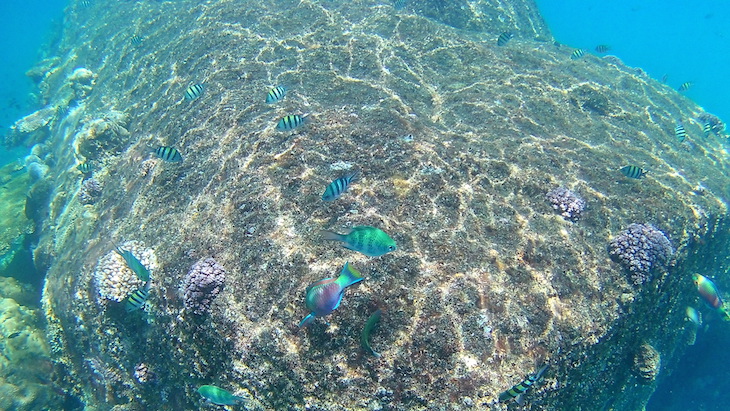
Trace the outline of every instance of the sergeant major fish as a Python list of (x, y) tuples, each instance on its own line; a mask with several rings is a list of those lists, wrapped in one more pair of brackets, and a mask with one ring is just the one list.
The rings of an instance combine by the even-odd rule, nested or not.
[(284, 86), (276, 86), (270, 90), (267, 94), (266, 99), (266, 103), (270, 104), (282, 100), (286, 96), (287, 90)]
[(185, 94), (185, 98), (190, 101), (194, 100), (201, 96), (201, 95), (204, 90), (204, 85), (200, 84), (195, 84), (186, 89)]
[(161, 159), (167, 162), (182, 162), (183, 158), (179, 151), (173, 147), (165, 146), (159, 146), (155, 151), (156, 156)]
[(331, 182), (327, 187), (325, 191), (322, 196), (322, 200), (327, 202), (329, 201), (333, 201), (341, 196), (349, 187), (351, 183), (357, 180), (359, 176), (359, 172), (355, 171), (355, 172), (340, 177)]
[(277, 124), (277, 130), (287, 131), (292, 130), (297, 127), (305, 123), (308, 119), (308, 115), (287, 115), (280, 119), (280, 120)]
[(529, 388), (540, 380), (543, 374), (547, 368), (549, 364), (545, 364), (538, 370), (536, 374), (528, 376), (528, 377), (518, 384), (503, 392), (499, 396), (499, 402), (504, 402), (513, 399), (520, 405), (523, 403), (523, 395)]
[(352, 228), (350, 232), (344, 235), (329, 231), (323, 231), (323, 235), (326, 240), (338, 241), (341, 242), (343, 247), (366, 255), (372, 257), (380, 256), (392, 251), (396, 250), (396, 242), (383, 231), (377, 228), (369, 226), (357, 226)]
[(639, 179), (645, 176), (649, 172), (643, 168), (633, 165), (628, 165), (621, 168), (620, 170), (625, 176), (630, 178)]
[(130, 294), (125, 305), (125, 310), (128, 312), (132, 312), (142, 308), (145, 304), (149, 296), (149, 291), (151, 287), (150, 282), (147, 282), (143, 287), (137, 290)]

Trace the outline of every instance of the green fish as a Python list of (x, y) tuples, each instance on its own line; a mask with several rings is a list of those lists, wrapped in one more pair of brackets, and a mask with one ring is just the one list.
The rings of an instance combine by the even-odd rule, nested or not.
[(324, 239), (341, 242), (343, 247), (355, 251), (359, 252), (367, 256), (374, 257), (380, 256), (397, 249), (395, 241), (391, 238), (383, 231), (377, 228), (369, 226), (358, 226), (352, 228), (350, 232), (345, 235), (330, 231), (323, 231)]
[(146, 267), (128, 250), (124, 250), (118, 247), (117, 246), (116, 251), (125, 261), (127, 265), (137, 276), (141, 280), (147, 282), (150, 278), (150, 274)]
[(529, 376), (521, 382), (515, 385), (509, 389), (501, 393), (499, 397), (499, 402), (505, 402), (514, 399), (520, 406), (523, 402), (523, 394), (533, 385), (541, 379), (543, 374), (548, 367), (548, 364), (545, 364), (538, 370), (536, 374)]
[(373, 349), (370, 345), (369, 340), (371, 332), (373, 331), (378, 324), (380, 320), (382, 315), (382, 310), (378, 309), (370, 315), (362, 331), (360, 341), (361, 341), (361, 345), (365, 351), (376, 357), (381, 357), (381, 354), (373, 350)]
[(200, 395), (207, 400), (214, 404), (219, 405), (234, 405), (241, 401), (245, 401), (245, 398), (240, 396), (236, 396), (225, 390), (211, 385), (203, 385), (197, 390)]

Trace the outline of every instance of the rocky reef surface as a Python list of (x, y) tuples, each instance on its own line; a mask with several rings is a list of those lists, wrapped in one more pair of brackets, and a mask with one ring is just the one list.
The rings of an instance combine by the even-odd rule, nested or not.
[[(570, 59), (573, 49), (555, 44), (531, 1), (470, 1), (434, 14), (445, 2), (425, 1), (396, 10), (390, 2), (285, 0), (186, 2), (74, 2), (68, 9), (63, 40), (55, 57), (33, 69), (46, 110), (18, 123), (6, 138), (7, 144), (45, 144), (54, 153), (55, 165), (46, 176), (53, 188), (34, 259), (47, 273), (43, 302), (58, 385), (91, 409), (200, 409), (198, 386), (211, 383), (244, 397), (248, 409), (507, 409), (497, 401), (499, 394), (549, 362), (543, 380), (526, 394), (526, 408), (556, 409), (640, 409), (689, 340), (683, 307), (696, 300), (691, 273), (712, 274), (729, 263), (717, 250), (727, 243), (728, 155), (721, 137), (701, 133), (701, 107), (614, 57)], [(154, 254), (155, 264), (146, 306), (134, 311), (100, 294), (101, 274), (138, 281), (121, 264), (99, 265), (118, 244), (132, 241)], [(633, 224), (649, 224), (671, 242), (671, 262), (662, 259), (641, 284), (608, 252), (609, 241)], [(347, 289), (342, 305), (330, 316), (300, 330), (306, 286), (322, 278), (335, 276), (347, 260), (367, 278)], [(340, 231), (359, 224), (382, 228), (396, 240), (399, 250), (371, 259), (322, 239), (321, 229)], [(327, 184), (347, 171), (360, 170), (361, 178), (340, 199), (326, 204), (319, 199)], [(81, 198), (82, 179), (75, 165), (89, 161), (97, 164), (93, 177), (100, 187), (92, 203)], [(580, 197), (579, 219), (560, 214), (577, 206), (551, 203), (545, 196), (559, 186)], [(359, 348), (359, 335), (370, 313), (382, 309), (380, 327), (369, 337), (377, 358)], [(216, 289), (203, 310), (185, 309), (188, 290)], [(224, 280), (207, 280), (216, 287), (190, 285), (203, 260)], [(180, 163), (163, 162), (151, 153), (160, 145), (177, 147), (185, 159)], [(307, 123), (290, 132), (276, 129), (280, 117), (309, 114)], [(288, 87), (285, 99), (266, 105), (266, 92), (276, 84)], [(630, 179), (617, 170), (631, 164), (650, 171), (645, 179)], [(684, 119), (689, 138), (682, 144), (673, 135), (676, 118)], [(186, 88), (202, 83), (203, 93), (193, 100), (184, 98)], [(515, 35), (504, 47), (495, 43), (504, 30)], [(114, 290), (139, 290), (139, 284), (114, 284)]]

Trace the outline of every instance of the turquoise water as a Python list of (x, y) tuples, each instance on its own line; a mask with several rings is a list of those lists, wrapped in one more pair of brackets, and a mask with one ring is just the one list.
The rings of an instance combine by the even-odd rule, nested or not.
[[(675, 88), (685, 81), (692, 81), (695, 85), (684, 94), (726, 122), (730, 117), (730, 82), (727, 77), (730, 63), (730, 1), (708, 0), (696, 2), (655, 0), (615, 2), (576, 0), (537, 0), (539, 7), (557, 41), (570, 47), (583, 48), (594, 52), (595, 45), (606, 44), (613, 48), (607, 53), (616, 55), (628, 65), (640, 68), (657, 80), (668, 74), (667, 84)], [(660, 385), (647, 406), (647, 410), (723, 410), (730, 404), (730, 369), (717, 364), (728, 364), (727, 348), (730, 344), (730, 327), (707, 308), (698, 306), (707, 320), (707, 330), (698, 333), (696, 344), (689, 347), (676, 370)]]

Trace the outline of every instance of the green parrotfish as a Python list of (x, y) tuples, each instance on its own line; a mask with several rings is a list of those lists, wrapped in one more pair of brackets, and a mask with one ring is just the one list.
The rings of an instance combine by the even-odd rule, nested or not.
[(117, 246), (116, 251), (125, 261), (127, 265), (137, 276), (141, 280), (147, 282), (150, 278), (150, 274), (146, 267), (128, 250), (124, 250), (118, 247)]
[(382, 356), (372, 348), (369, 342), (370, 335), (375, 328), (378, 324), (380, 320), (382, 315), (382, 310), (378, 309), (370, 315), (362, 331), (361, 336), (361, 345), (365, 351), (376, 357)]
[(245, 400), (245, 398), (240, 396), (236, 396), (225, 390), (211, 385), (203, 385), (197, 390), (200, 395), (207, 400), (214, 404), (219, 405), (234, 405), (240, 402)]
[(356, 270), (346, 263), (337, 279), (331, 278), (327, 278), (316, 282), (310, 285), (306, 291), (305, 303), (310, 312), (299, 324), (299, 328), (305, 326), (312, 322), (317, 317), (321, 317), (329, 314), (338, 308), (343, 297), (345, 288), (363, 280), (362, 275)]
[(380, 256), (392, 251), (396, 250), (396, 242), (383, 231), (377, 228), (369, 226), (358, 226), (352, 228), (350, 232), (344, 235), (329, 231), (323, 231), (323, 235), (326, 240), (338, 241), (341, 242), (343, 247), (366, 255), (372, 257)]

